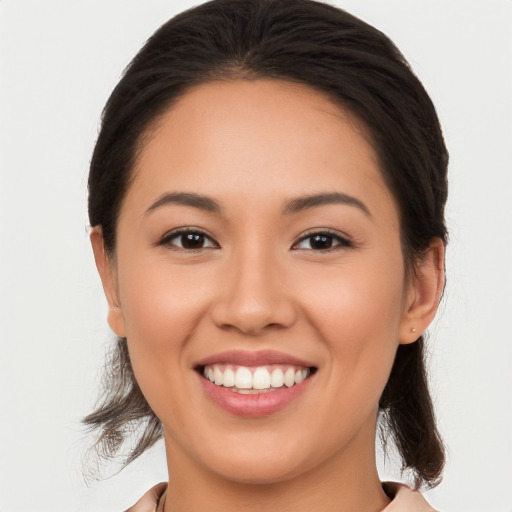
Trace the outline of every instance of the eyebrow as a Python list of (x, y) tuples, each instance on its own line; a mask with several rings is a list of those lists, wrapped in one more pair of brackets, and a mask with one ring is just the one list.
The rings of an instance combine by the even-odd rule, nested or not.
[(371, 217), (371, 214), (367, 206), (360, 200), (352, 196), (343, 193), (335, 192), (330, 192), (328, 193), (323, 193), (299, 197), (288, 202), (283, 209), (283, 214), (294, 214), (306, 210), (326, 205), (335, 204), (341, 204), (355, 207), (359, 209), (369, 217)]
[(174, 204), (193, 207), (210, 212), (220, 214), (222, 210), (219, 204), (213, 199), (207, 196), (201, 195), (195, 193), (175, 192), (173, 193), (166, 193), (161, 196), (146, 210), (146, 214), (158, 208), (169, 205)]
[[(355, 207), (359, 209), (369, 217), (372, 216), (367, 206), (360, 200), (347, 194), (336, 192), (327, 192), (299, 197), (292, 200), (285, 204), (283, 211), (283, 215), (289, 215), (301, 212), (310, 209), (332, 204), (341, 204)], [(222, 209), (219, 203), (210, 197), (194, 193), (180, 192), (174, 192), (172, 193), (166, 193), (161, 196), (146, 210), (146, 214), (158, 208), (165, 206), (174, 204), (193, 207), (213, 213), (222, 214)]]

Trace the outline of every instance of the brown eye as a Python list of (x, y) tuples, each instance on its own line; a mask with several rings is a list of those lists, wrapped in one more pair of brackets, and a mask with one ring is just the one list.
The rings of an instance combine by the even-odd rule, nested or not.
[(184, 234), (180, 235), (179, 239), (181, 243), (181, 247), (188, 249), (195, 249), (202, 248), (204, 245), (206, 237), (204, 235), (195, 233), (190, 233), (188, 234)]
[(350, 247), (351, 245), (350, 241), (338, 235), (327, 232), (322, 232), (318, 233), (315, 233), (302, 238), (294, 247), (294, 249), (302, 249), (319, 251), (332, 249), (338, 247)]
[(160, 245), (167, 245), (175, 248), (187, 250), (198, 250), (208, 248), (214, 248), (218, 246), (212, 239), (205, 234), (199, 231), (189, 230), (182, 230), (170, 234), (164, 237), (160, 243)]
[(318, 249), (318, 250), (330, 248), (333, 246), (334, 241), (332, 236), (320, 235), (315, 235), (311, 237), (310, 238), (310, 245), (312, 249)]

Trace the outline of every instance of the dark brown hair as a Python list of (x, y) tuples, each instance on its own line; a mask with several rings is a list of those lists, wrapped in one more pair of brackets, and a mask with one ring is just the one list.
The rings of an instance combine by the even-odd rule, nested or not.
[[(117, 218), (143, 138), (159, 116), (193, 85), (218, 80), (269, 78), (305, 84), (325, 93), (335, 102), (352, 113), (366, 126), (377, 154), (384, 178), (399, 207), (403, 253), (409, 276), (434, 236), (446, 241), (444, 210), (447, 194), (446, 172), (448, 157), (437, 115), (428, 95), (395, 45), (381, 32), (343, 10), (312, 0), (214, 0), (179, 14), (163, 25), (147, 42), (130, 64), (106, 104), (102, 118), (102, 125), (91, 162), (89, 178), (89, 214), (91, 226), (101, 226), (107, 253), (115, 253)], [(415, 343), (399, 347), (391, 374), (380, 400), (380, 422), (385, 441), (391, 434), (402, 458), (403, 468), (412, 471), (416, 486), (438, 484), (444, 463), (444, 451), (436, 426), (424, 363), (424, 341), (421, 336)], [(162, 436), (162, 425), (145, 400), (132, 372), (126, 339), (118, 339), (107, 366), (105, 391), (96, 410), (84, 419), (85, 424), (99, 432), (97, 446), (104, 457), (113, 457), (120, 449), (128, 433), (139, 427), (139, 440), (125, 461), (130, 463)]]

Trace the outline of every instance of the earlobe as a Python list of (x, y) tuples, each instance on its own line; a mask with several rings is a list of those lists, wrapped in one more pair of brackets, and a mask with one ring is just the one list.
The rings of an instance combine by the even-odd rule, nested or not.
[(415, 275), (411, 277), (410, 287), (407, 294), (404, 312), (399, 333), (399, 344), (405, 344), (415, 342), (424, 332), (435, 317), (443, 292), (445, 280), (445, 247), (443, 241), (437, 237), (432, 239), (426, 252), (417, 265)]
[(118, 289), (113, 260), (107, 253), (105, 249), (101, 227), (93, 227), (90, 234), (90, 238), (94, 255), (96, 266), (102, 282), (103, 288), (108, 304), (108, 313), (107, 320), (110, 327), (115, 334), (119, 337), (126, 337), (124, 320), (118, 294)]

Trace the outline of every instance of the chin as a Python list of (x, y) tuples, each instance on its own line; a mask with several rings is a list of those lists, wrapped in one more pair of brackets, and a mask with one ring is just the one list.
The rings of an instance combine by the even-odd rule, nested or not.
[(228, 436), (212, 436), (210, 442), (207, 447), (202, 443), (203, 449), (200, 453), (196, 453), (196, 459), (210, 472), (223, 479), (242, 484), (267, 485), (279, 483), (294, 479), (320, 465), (336, 451), (334, 446), (329, 443), (324, 444), (318, 443), (318, 439), (322, 437), (317, 435), (308, 438), (307, 432), (313, 429), (304, 428), (300, 429), (295, 428), (295, 436), (290, 430), (290, 424), (285, 430), (274, 424), (274, 428), (269, 427), (265, 430), (239, 431)]
[(212, 468), (220, 477), (240, 484), (259, 485), (269, 485), (284, 482), (292, 479), (307, 471), (308, 469), (303, 461), (292, 460), (284, 457), (282, 453), (279, 453), (275, 456), (267, 456), (262, 458), (261, 454), (250, 459), (234, 458), (230, 458), (224, 461)]
[(221, 430), (212, 425), (205, 431), (205, 425), (196, 425), (196, 430), (189, 427), (188, 432), (194, 432), (191, 438), (186, 439), (173, 437), (169, 428), (163, 427), (169, 468), (187, 466), (192, 470), (191, 464), (204, 474), (209, 474), (221, 480), (243, 484), (266, 485), (290, 480), (308, 470), (318, 462), (319, 451), (315, 449), (314, 444), (303, 435), (290, 435), (289, 428), (283, 429), (276, 425), (263, 429), (257, 424), (250, 428), (238, 429), (232, 423), (229, 429), (225, 424)]

